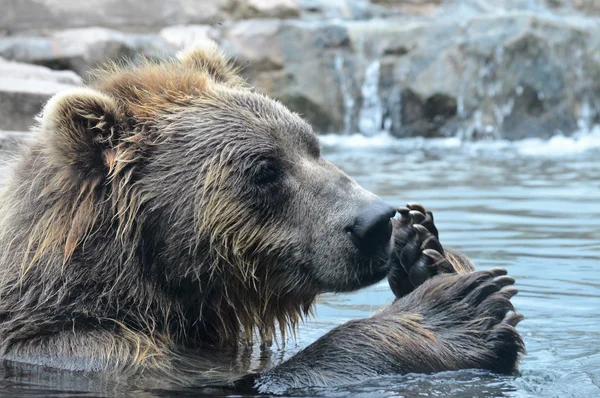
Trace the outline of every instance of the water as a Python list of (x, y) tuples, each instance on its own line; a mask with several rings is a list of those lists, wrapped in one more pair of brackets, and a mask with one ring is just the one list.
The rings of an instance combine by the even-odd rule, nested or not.
[(352, 119), (352, 113), (355, 102), (354, 98), (351, 93), (348, 80), (348, 76), (344, 72), (344, 59), (342, 55), (336, 55), (334, 62), (336, 73), (339, 79), (339, 85), (343, 100), (344, 114), (344, 133), (347, 134), (350, 132)]
[[(380, 378), (356, 385), (330, 389), (311, 389), (297, 392), (301, 395), (383, 397), (395, 396), (420, 397), (495, 397), (499, 396), (588, 397), (600, 396), (600, 162), (600, 130), (572, 138), (556, 137), (550, 141), (530, 140), (513, 143), (497, 141), (466, 144), (457, 139), (435, 140), (397, 140), (384, 136), (322, 136), (324, 155), (354, 177), (364, 186), (391, 202), (401, 205), (408, 201), (419, 201), (434, 212), (442, 243), (467, 253), (481, 268), (504, 267), (516, 278), (520, 294), (513, 299), (517, 309), (527, 317), (518, 327), (524, 338), (528, 352), (521, 365), (521, 374), (517, 377), (500, 376), (480, 371), (447, 372), (433, 375), (411, 375)], [(122, 394), (147, 397), (194, 396), (200, 391), (190, 389), (172, 389), (134, 388), (114, 381), (99, 380), (81, 375), (65, 375), (45, 370), (16, 373), (0, 368), (4, 379), (0, 383), (0, 395), (111, 396)], [(290, 356), (335, 326), (351, 319), (368, 316), (393, 299), (386, 283), (382, 283), (352, 294), (322, 296), (317, 307), (317, 318), (301, 326), (296, 342), (289, 340), (283, 348), (272, 347), (271, 359), (275, 362)], [(248, 355), (249, 368), (257, 368), (261, 361), (257, 349)]]
[(365, 71), (365, 75), (363, 84), (361, 88), (361, 94), (363, 101), (359, 114), (358, 125), (359, 130), (363, 135), (372, 136), (382, 131), (382, 125), (383, 109), (381, 100), (379, 94), (380, 60), (378, 59), (369, 64)]
[[(520, 294), (513, 299), (517, 309), (527, 317), (518, 327), (524, 337), (528, 354), (522, 361), (520, 377), (502, 377), (481, 372), (452, 372), (436, 375), (389, 378), (367, 383), (346, 391), (359, 391), (368, 396), (502, 396), (587, 397), (600, 396), (600, 162), (600, 130), (592, 134), (582, 134), (573, 139), (555, 136), (551, 141), (529, 140), (514, 143), (500, 142), (465, 144), (456, 139), (440, 140), (393, 140), (383, 136), (372, 139), (361, 137), (324, 137), (326, 157), (340, 166), (366, 187), (391, 202), (401, 204), (407, 201), (418, 201), (434, 211), (442, 243), (467, 253), (480, 268), (504, 267), (516, 278)], [(335, 323), (366, 315), (391, 299), (386, 282), (356, 294), (327, 297), (319, 306), (317, 315)]]

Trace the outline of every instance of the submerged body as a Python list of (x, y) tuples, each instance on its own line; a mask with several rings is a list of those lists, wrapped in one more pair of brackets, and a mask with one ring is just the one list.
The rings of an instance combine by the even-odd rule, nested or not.
[[(275, 392), (299, 386), (343, 384), (381, 374), (483, 368), (506, 373), (514, 372), (523, 346), (515, 327), (520, 316), (510, 315), (513, 280), (499, 270), (460, 275), (454, 271), (471, 271), (467, 257), (443, 252), (430, 214), (417, 205), (405, 210), (393, 230), (389, 220), (396, 212), (320, 156), (318, 143), (310, 127), (299, 116), (245, 86), (229, 63), (213, 48), (193, 50), (174, 62), (110, 68), (99, 74), (92, 87), (59, 94), (46, 105), (37, 130), (38, 140), (25, 150), (0, 201), (0, 345), (3, 358), (72, 370), (111, 372), (133, 375), (158, 373), (173, 380), (217, 384), (263, 392)], [(388, 275), (397, 301), (379, 314), (338, 327), (293, 358), (262, 374), (241, 375), (231, 368), (232, 349), (257, 337), (268, 345), (279, 327), (282, 334), (294, 328), (320, 293), (352, 291), (379, 281)]]

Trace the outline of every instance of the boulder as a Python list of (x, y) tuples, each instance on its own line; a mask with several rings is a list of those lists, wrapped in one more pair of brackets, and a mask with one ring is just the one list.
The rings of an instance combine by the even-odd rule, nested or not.
[[(453, 20), (418, 21), (404, 24), (393, 24), (391, 19), (376, 25), (372, 21), (347, 24), (353, 52), (347, 56), (347, 63), (359, 68), (347, 71), (346, 78), (359, 80), (345, 87), (353, 87), (350, 97), (354, 98), (349, 130), (367, 133), (361, 122), (366, 104), (370, 112), (379, 111), (382, 116), (373, 118), (381, 129), (400, 137), (413, 136), (442, 136), (459, 135), (476, 138), (484, 137), (518, 139), (529, 137), (546, 137), (557, 134), (570, 134), (583, 126), (600, 122), (600, 25), (594, 20), (584, 20), (576, 16), (558, 19), (551, 16), (537, 16), (527, 12), (508, 15), (480, 15), (459, 23)], [(361, 70), (367, 71), (370, 63), (379, 62), (378, 89), (364, 90), (369, 80)], [(380, 97), (380, 108), (369, 105), (377, 102), (372, 97)]]
[(362, 20), (374, 17), (377, 12), (378, 7), (373, 7), (373, 4), (368, 0), (299, 0), (301, 8), (301, 16), (303, 20), (329, 20), (333, 19), (352, 20)]
[[(249, 82), (259, 90), (279, 100), (310, 121), (318, 132), (360, 132), (368, 135), (386, 131), (396, 136), (448, 136), (508, 138), (545, 137), (559, 133), (568, 134), (600, 121), (600, 18), (595, 15), (597, 2), (590, 0), (296, 0), (218, 0), (214, 2), (197, 2), (189, 0), (167, 0), (159, 4), (152, 0), (136, 13), (125, 15), (133, 6), (133, 0), (104, 0), (93, 0), (92, 4), (53, 0), (24, 0), (12, 4), (0, 19), (12, 14), (16, 27), (82, 26), (94, 21), (103, 26), (127, 26), (123, 31), (99, 27), (74, 28), (44, 32), (45, 36), (37, 36), (35, 32), (0, 37), (0, 56), (18, 61), (75, 71), (87, 80), (89, 69), (104, 61), (143, 56), (149, 58), (172, 57), (176, 51), (197, 42), (214, 39), (234, 59)], [(127, 33), (133, 30), (159, 28), (174, 23), (156, 33)], [(17, 15), (13, 13), (28, 4), (30, 9)], [(47, 12), (46, 19), (37, 14)], [(21, 26), (25, 19), (32, 23)]]
[(301, 9), (298, 0), (212, 0), (208, 1), (188, 0), (146, 0), (142, 2), (138, 0), (91, 0), (85, 1), (63, 0), (4, 0), (3, 11), (0, 15), (0, 30), (23, 31), (46, 29), (55, 30), (95, 26), (136, 31), (147, 31), (169, 26), (193, 24), (215, 24), (230, 20), (254, 18), (295, 18), (300, 15)]
[(545, 0), (545, 3), (551, 8), (557, 8), (568, 11), (573, 10), (588, 16), (593, 15), (600, 16), (600, 2), (597, 0)]
[(28, 130), (34, 121), (34, 116), (39, 113), (44, 103), (53, 95), (62, 90), (74, 87), (82, 82), (81, 78), (71, 71), (53, 71), (44, 67), (0, 60), (0, 130), (10, 130), (23, 131)]
[(234, 58), (241, 67), (245, 69), (246, 75), (251, 77), (267, 71), (281, 69), (284, 65), (284, 56), (282, 44), (282, 30), (283, 22), (277, 19), (255, 19), (253, 20), (240, 21), (225, 28), (223, 34), (222, 46), (227, 53)]
[(160, 58), (173, 55), (174, 51), (170, 45), (155, 34), (128, 34), (110, 29), (94, 27), (61, 30), (44, 37), (18, 36), (12, 36), (0, 38), (0, 55), (8, 59), (41, 65), (57, 70), (71, 70), (88, 79), (90, 70), (107, 61), (118, 61), (124, 58), (131, 58), (136, 59), (142, 56), (149, 58)]
[(349, 39), (345, 28), (339, 24), (330, 22), (318, 23), (294, 21), (271, 20), (240, 21), (224, 29), (222, 43), (227, 53), (233, 57), (240, 66), (243, 73), (258, 90), (279, 100), (306, 118), (320, 132), (339, 132), (344, 130), (344, 109), (339, 96), (339, 79), (336, 60), (341, 52), (349, 51)]
[(234, 19), (265, 18), (277, 18), (281, 19), (292, 18), (297, 18), (300, 14), (300, 6), (297, 0), (234, 0), (232, 5), (230, 7)]
[(220, 31), (212, 26), (210, 25), (179, 25), (163, 28), (159, 33), (159, 38), (172, 48), (180, 50), (201, 42), (212, 41), (218, 42), (220, 38)]
[(0, 15), (0, 29), (6, 29), (17, 31), (36, 29), (64, 29), (80, 27), (97, 26), (116, 28), (125, 28), (129, 30), (155, 29), (159, 27), (182, 24), (196, 24), (213, 23), (225, 20), (228, 16), (226, 10), (229, 0), (212, 0), (208, 1), (186, 0), (146, 0), (142, 3), (138, 0), (91, 0), (85, 1), (63, 0), (4, 0), (8, 5), (3, 6), (3, 11)]
[(509, 15), (477, 15), (464, 21), (450, 19), (423, 19), (403, 21), (391, 18), (362, 21), (313, 21), (249, 20), (230, 24), (223, 28), (221, 40), (226, 51), (236, 59), (249, 81), (261, 91), (278, 99), (308, 119), (319, 132), (360, 132), (371, 135), (386, 130), (397, 136), (452, 136), (506, 138), (547, 137), (558, 133), (571, 134), (583, 123), (594, 124), (600, 113), (600, 25), (593, 20), (582, 23), (580, 17), (557, 18), (522, 12)]

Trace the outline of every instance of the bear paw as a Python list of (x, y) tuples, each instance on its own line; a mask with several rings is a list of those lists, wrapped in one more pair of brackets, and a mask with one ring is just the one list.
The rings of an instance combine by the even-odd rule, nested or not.
[(520, 356), (525, 352), (524, 344), (515, 327), (524, 317), (516, 312), (510, 300), (519, 291), (513, 286), (515, 279), (506, 275), (506, 271), (501, 268), (464, 274), (440, 275), (430, 279), (405, 298), (397, 301), (407, 311), (422, 314), (423, 322), (449, 350), (460, 353), (457, 369), (478, 368), (504, 374), (515, 374)]
[(438, 231), (435, 225), (432, 212), (426, 210), (421, 204), (411, 203), (405, 208), (397, 208), (401, 218), (394, 220), (394, 251), (391, 258), (391, 268), (388, 278), (391, 289), (398, 298), (406, 295), (432, 277), (442, 273), (456, 273), (454, 268), (444, 255), (444, 250), (439, 241)]

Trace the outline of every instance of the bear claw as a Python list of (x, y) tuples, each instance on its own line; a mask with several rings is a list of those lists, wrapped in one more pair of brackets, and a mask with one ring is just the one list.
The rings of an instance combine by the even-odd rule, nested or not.
[(505, 296), (509, 299), (516, 295), (518, 293), (518, 289), (512, 286), (507, 286), (500, 290), (504, 292)]
[(397, 207), (400, 218), (394, 225), (394, 238), (395, 248), (391, 259), (392, 269), (388, 277), (392, 289), (398, 298), (405, 295), (431, 277), (441, 273), (451, 273), (455, 271), (452, 265), (444, 256), (444, 250), (438, 239), (438, 232), (433, 221), (433, 214), (418, 203), (408, 203), (406, 207)]
[(487, 272), (495, 276), (506, 275), (507, 275), (507, 270), (502, 268), (493, 268), (483, 272)]
[(431, 249), (424, 249), (422, 253), (424, 255), (432, 259), (435, 262), (431, 265), (435, 265), (441, 263), (442, 261), (446, 261), (446, 260), (438, 251)]
[(525, 319), (523, 315), (517, 312), (514, 312), (507, 314), (503, 320), (502, 319), (502, 323), (507, 324), (513, 327), (516, 327), (521, 320)]
[(513, 285), (515, 283), (515, 279), (509, 276), (501, 275), (483, 283), (472, 291), (469, 295), (468, 300), (479, 304), (490, 297), (497, 292), (498, 292), (503, 288), (507, 286)]
[(409, 214), (415, 223), (420, 223), (426, 219), (426, 216), (421, 212), (413, 210), (412, 209), (409, 213)]
[(424, 214), (426, 213), (426, 211), (422, 204), (412, 202), (407, 204), (407, 207), (412, 210), (415, 210)]
[(404, 217), (408, 217), (410, 212), (410, 209), (403, 207), (398, 207), (396, 210), (400, 215)]

